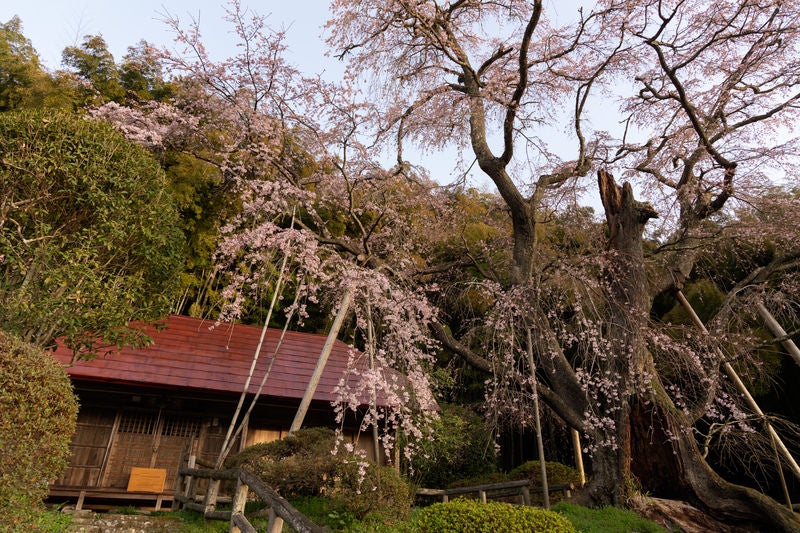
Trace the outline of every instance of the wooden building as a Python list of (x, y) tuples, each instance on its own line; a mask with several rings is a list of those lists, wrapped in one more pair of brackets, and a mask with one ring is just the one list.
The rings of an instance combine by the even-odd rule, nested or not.
[[(73, 438), (68, 468), (51, 486), (50, 497), (53, 502), (77, 501), (78, 507), (90, 502), (156, 500), (156, 508), (172, 497), (180, 456), (186, 445), (201, 463), (212, 464), (218, 454), (247, 377), (261, 333), (260, 327), (228, 324), (215, 325), (212, 321), (172, 315), (158, 328), (144, 326), (154, 343), (144, 348), (114, 350), (94, 359), (72, 362), (71, 350), (59, 346), (53, 355), (65, 364), (80, 400), (77, 430)], [(287, 331), (277, 351), (281, 330), (267, 330), (244, 409), (248, 406), (275, 354), (275, 359), (264, 388), (239, 443), (239, 447), (279, 439), (287, 433), (326, 340), (325, 336)], [(334, 346), (306, 417), (304, 426), (335, 426), (334, 413), (331, 403), (335, 398), (335, 389), (346, 373), (351, 348), (338, 340)], [(164, 478), (160, 491), (150, 488), (151, 494), (143, 494), (131, 472), (160, 475)], [(350, 438), (374, 455), (371, 432), (359, 435), (351, 428)]]

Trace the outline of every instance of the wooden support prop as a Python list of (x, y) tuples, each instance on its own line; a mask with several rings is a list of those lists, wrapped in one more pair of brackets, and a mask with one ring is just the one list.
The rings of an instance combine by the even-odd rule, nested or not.
[(209, 479), (203, 505), (204, 510), (203, 512), (206, 516), (210, 513), (214, 512), (216, 508), (221, 479)]
[(526, 506), (530, 506), (531, 504), (530, 493), (528, 486), (525, 486), (521, 488), (521, 504)]
[(789, 337), (786, 332), (772, 315), (766, 308), (760, 300), (756, 304), (757, 311), (766, 325), (798, 365), (800, 365), (800, 350), (796, 344)]
[[(184, 477), (185, 481), (185, 491), (184, 495), (190, 500), (188, 501), (194, 501), (196, 495), (197, 481), (193, 476), (189, 475)], [(188, 461), (188, 468), (192, 469), (195, 468), (196, 462), (196, 455), (190, 455)]]
[(527, 354), (530, 371), (533, 383), (533, 400), (537, 446), (541, 472), (542, 489), (542, 493), (544, 508), (550, 510), (550, 505), (548, 483), (541, 426), (538, 396), (536, 373), (536, 367), (533, 354), (532, 334), (530, 327), (527, 330)]
[(268, 533), (281, 533), (283, 524), (283, 522), (281, 518), (277, 516), (273, 508), (269, 508), (269, 516), (267, 528)]
[(584, 486), (586, 482), (586, 478), (582, 456), (582, 451), (579, 432), (575, 428), (571, 429), (571, 433), (574, 455), (575, 464), (580, 476), (580, 487)]
[[(182, 484), (183, 476), (177, 471), (174, 486), (173, 498), (171, 506), (171, 511), (174, 511), (178, 510), (180, 503), (180, 498), (182, 495)], [(191, 450), (193, 442), (193, 437), (183, 445), (178, 464), (180, 469), (184, 464), (187, 459), (187, 457)]]
[[(763, 419), (766, 428), (770, 436), (774, 440), (778, 450), (785, 460), (796, 477), (800, 480), (800, 468), (783, 442), (738, 375), (731, 365), (725, 360), (724, 355), (716, 345), (714, 348), (715, 353), (722, 362), (723, 368), (728, 376), (734, 383), (737, 389), (742, 395), (750, 408)], [(707, 335), (709, 334), (707, 329), (681, 291), (679, 290), (677, 294), (679, 300), (697, 327)]]
[(342, 298), (339, 309), (330, 330), (314, 371), (311, 377), (297, 412), (290, 428), (289, 433), (293, 433), (301, 427), (310, 404), (319, 382), (343, 321), (349, 309), (355, 288), (351, 286), (346, 291)]

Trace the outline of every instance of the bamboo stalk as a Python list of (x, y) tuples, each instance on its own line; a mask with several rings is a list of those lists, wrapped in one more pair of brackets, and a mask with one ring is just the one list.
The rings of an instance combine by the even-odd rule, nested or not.
[[(220, 468), (226, 457), (230, 449), (231, 436), (235, 428), (255, 370), (275, 305), (282, 288), (286, 267), (288, 260), (288, 255), (284, 253), (275, 287), (257, 346), (254, 353), (248, 375), (244, 385), (235, 411), (230, 423), (218, 457), (215, 463), (215, 468)], [(295, 217), (295, 211), (293, 208), (291, 226), (292, 229), (294, 227)]]
[(215, 468), (220, 468), (225, 459), (226, 452), (229, 448), (229, 443), (237, 422), (253, 376), (267, 331), (271, 316), (282, 287), (283, 279), (288, 257), (284, 255), (275, 288), (272, 297), (269, 309), (263, 325), (259, 340), (253, 356), (247, 378), (245, 382), (235, 411), (230, 423), (218, 457), (215, 463)]

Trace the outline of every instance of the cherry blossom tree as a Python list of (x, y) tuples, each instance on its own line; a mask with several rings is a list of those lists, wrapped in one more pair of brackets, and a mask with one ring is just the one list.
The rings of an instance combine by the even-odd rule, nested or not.
[(362, 143), (361, 129), (373, 109), (354, 100), (355, 91), (346, 79), (339, 85), (303, 76), (284, 59), (283, 34), (267, 27), (263, 18), (232, 2), (227, 16), (240, 42), (240, 55), (221, 61), (213, 61), (205, 48), (196, 22), (186, 27), (176, 17), (167, 20), (177, 34), (178, 49), (160, 51), (160, 60), (167, 72), (183, 81), (173, 104), (153, 103), (131, 108), (107, 103), (94, 113), (111, 121), (128, 137), (153, 149), (186, 149), (215, 167), (239, 197), (238, 213), (222, 228), (216, 262), (227, 287), (222, 291), (227, 303), (220, 318), (235, 320), (247, 315), (255, 301), (269, 300), (281, 277), (284, 293), (293, 303), (282, 306), (286, 319), (307, 320), (311, 312), (349, 305), (352, 318), (347, 332), (354, 349), (348, 371), (339, 384), (338, 414), (342, 422), (349, 412), (368, 408), (360, 420), (363, 429), (379, 425), (387, 455), (394, 445), (397, 430), (402, 430), (411, 442), (428, 435), (419, 420), (436, 415), (427, 369), (432, 365), (436, 346), (427, 328), (436, 313), (420, 287), (406, 282), (403, 272), (414, 268), (429, 239), (415, 239), (427, 230), (423, 215), (436, 209), (435, 185), (408, 166), (387, 169), (377, 163), (376, 148)]
[[(241, 196), (242, 210), (225, 229), (217, 259), (229, 282), (227, 316), (234, 317), (274, 286), (279, 264), (288, 264), (287, 294), (302, 296), (286, 307), (294, 316), (307, 317), (309, 307), (337, 307), (342, 294), (353, 294), (353, 341), (373, 363), (354, 364), (362, 390), (342, 382), (342, 406), (354, 406), (380, 389), (403, 414), (433, 405), (427, 374), (437, 342), (487, 374), (487, 408), (526, 422), (533, 393), (569, 425), (583, 433), (594, 471), (585, 495), (594, 503), (625, 503), (633, 484), (660, 494), (680, 495), (725, 520), (789, 531), (797, 528), (796, 519), (765, 495), (724, 481), (706, 463), (695, 438), (695, 422), (707, 419), (746, 431), (754, 419), (741, 409), (712, 348), (722, 343), (731, 358), (747, 353), (748, 339), (676, 332), (650, 319), (654, 299), (683, 287), (704, 249), (720, 239), (752, 235), (758, 231), (790, 231), (776, 260), (741, 282), (708, 328), (717, 334), (736, 322), (747, 293), (796, 295), (792, 274), (797, 227), (786, 222), (797, 197), (782, 195), (779, 209), (767, 206), (762, 192), (773, 176), (792, 176), (794, 140), (787, 128), (797, 111), (797, 17), (793, 5), (777, 2), (604, 2), (569, 26), (549, 19), (543, 2), (458, 0), (450, 2), (341, 0), (334, 3), (329, 42), (349, 64), (348, 76), (337, 85), (305, 77), (283, 59), (283, 38), (234, 2), (228, 15), (241, 43), (239, 56), (212, 62), (196, 27), (169, 19), (184, 49), (161, 53), (166, 68), (185, 82), (173, 106), (129, 111), (107, 106), (101, 110), (135, 137), (159, 125), (144, 143), (174, 143), (179, 133)], [(406, 159), (410, 142), (432, 152), (453, 144), (461, 149), (464, 167), (474, 161), (496, 187), (502, 203), (481, 220), (463, 210), (464, 196), (444, 194)], [(451, 286), (440, 292), (430, 282), (451, 277), (466, 287), (457, 297), (471, 302), (473, 319), (432, 307), (459, 291)], [(605, 211), (606, 233), (572, 202), (581, 187), (598, 190)], [(577, 150), (574, 159), (562, 161), (552, 140), (555, 125), (569, 124)], [(397, 151), (396, 163), (379, 165), (388, 148)], [(441, 251), (460, 241), (463, 257)], [(601, 98), (618, 97), (619, 115), (608, 114), (614, 107)], [(391, 415), (371, 409), (366, 424)], [(509, 230), (498, 221), (497, 212), (507, 212)], [(411, 379), (399, 381), (389, 367), (403, 371)], [(411, 435), (425, 435), (413, 424), (404, 426)], [(188, 118), (165, 121), (171, 111)], [(407, 424), (405, 416), (381, 424)], [(619, 186), (611, 172), (630, 180)]]
[[(594, 503), (624, 503), (631, 484), (681, 495), (724, 520), (788, 531), (797, 530), (797, 519), (765, 495), (724, 481), (703, 460), (691, 429), (698, 418), (723, 410), (728, 418), (739, 414), (731, 396), (724, 393), (719, 361), (708, 357), (709, 338), (679, 340), (664, 334), (648, 320), (654, 296), (681, 289), (709, 240), (744, 228), (724, 220), (732, 207), (759, 198), (771, 177), (792, 176), (795, 141), (787, 127), (797, 118), (799, 29), (796, 5), (784, 2), (711, 2), (690, 1), (600, 2), (590, 14), (579, 10), (576, 24), (557, 26), (541, 1), (338, 1), (334, 2), (329, 41), (353, 72), (370, 76), (371, 101), (382, 109), (373, 115), (373, 128), (387, 144), (419, 143), (432, 150), (451, 144), (463, 149), (495, 185), (508, 210), (513, 238), (511, 258), (505, 271), (483, 286), (492, 308), (484, 334), (459, 338), (459, 332), (435, 322), (431, 328), (442, 343), (474, 366), (492, 373), (490, 398), (502, 399), (501, 393), (530, 390), (534, 367), (541, 397), (569, 425), (584, 432), (592, 452), (593, 475), (586, 492)], [(591, 257), (549, 260), (538, 237), (565, 191), (585, 177), (594, 169), (607, 223), (606, 250)], [(557, 158), (546, 124), (562, 121), (569, 116), (578, 155), (566, 163)], [(646, 256), (643, 236), (656, 218), (657, 249)], [(620, 97), (620, 115), (609, 116), (601, 95)], [(585, 123), (618, 123), (626, 125), (619, 132), (590, 129)], [(631, 181), (619, 185), (610, 172), (613, 168)], [(518, 409), (520, 404), (497, 402), (497, 409)], [(528, 350), (534, 353), (535, 364), (525, 364)]]

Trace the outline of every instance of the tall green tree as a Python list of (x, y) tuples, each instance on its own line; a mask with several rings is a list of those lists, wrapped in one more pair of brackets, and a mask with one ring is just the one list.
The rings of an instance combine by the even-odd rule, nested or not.
[(20, 18), (15, 16), (7, 22), (0, 24), (0, 111), (4, 111), (14, 107), (27, 98), (33, 85), (42, 74), (38, 56), (29, 39), (25, 38), (22, 32), (22, 24)]
[(76, 349), (91, 347), (98, 337), (109, 343), (134, 342), (142, 338), (126, 325), (132, 320), (156, 320), (168, 311), (181, 261), (182, 238), (177, 211), (158, 163), (139, 147), (130, 143), (108, 125), (66, 113), (14, 112), (0, 115), (0, 328), (15, 333), (27, 342), (48, 347), (61, 335)]
[(4, 111), (25, 106), (43, 105), (46, 96), (52, 89), (53, 82), (42, 68), (38, 55), (31, 42), (22, 32), (22, 23), (19, 17), (15, 17), (5, 23), (0, 23), (0, 111)]
[(142, 100), (155, 100), (162, 101), (167, 98), (174, 95), (175, 88), (172, 83), (164, 79), (162, 65), (152, 52), (152, 48), (150, 44), (143, 40), (133, 46), (129, 46), (118, 68), (119, 84), (130, 95)]
[(5, 23), (0, 23), (0, 112), (17, 109), (52, 108), (70, 109), (77, 105), (81, 92), (79, 83), (73, 74), (64, 72), (50, 73), (41, 65), (38, 54), (30, 41), (23, 33), (22, 23), (18, 16)]
[(111, 53), (108, 49), (107, 44), (101, 35), (85, 35), (81, 45), (68, 47), (62, 51), (62, 64), (69, 68), (79, 77), (90, 84), (93, 95), (101, 101), (108, 101), (123, 102), (125, 95), (125, 90), (120, 81), (120, 72)]

